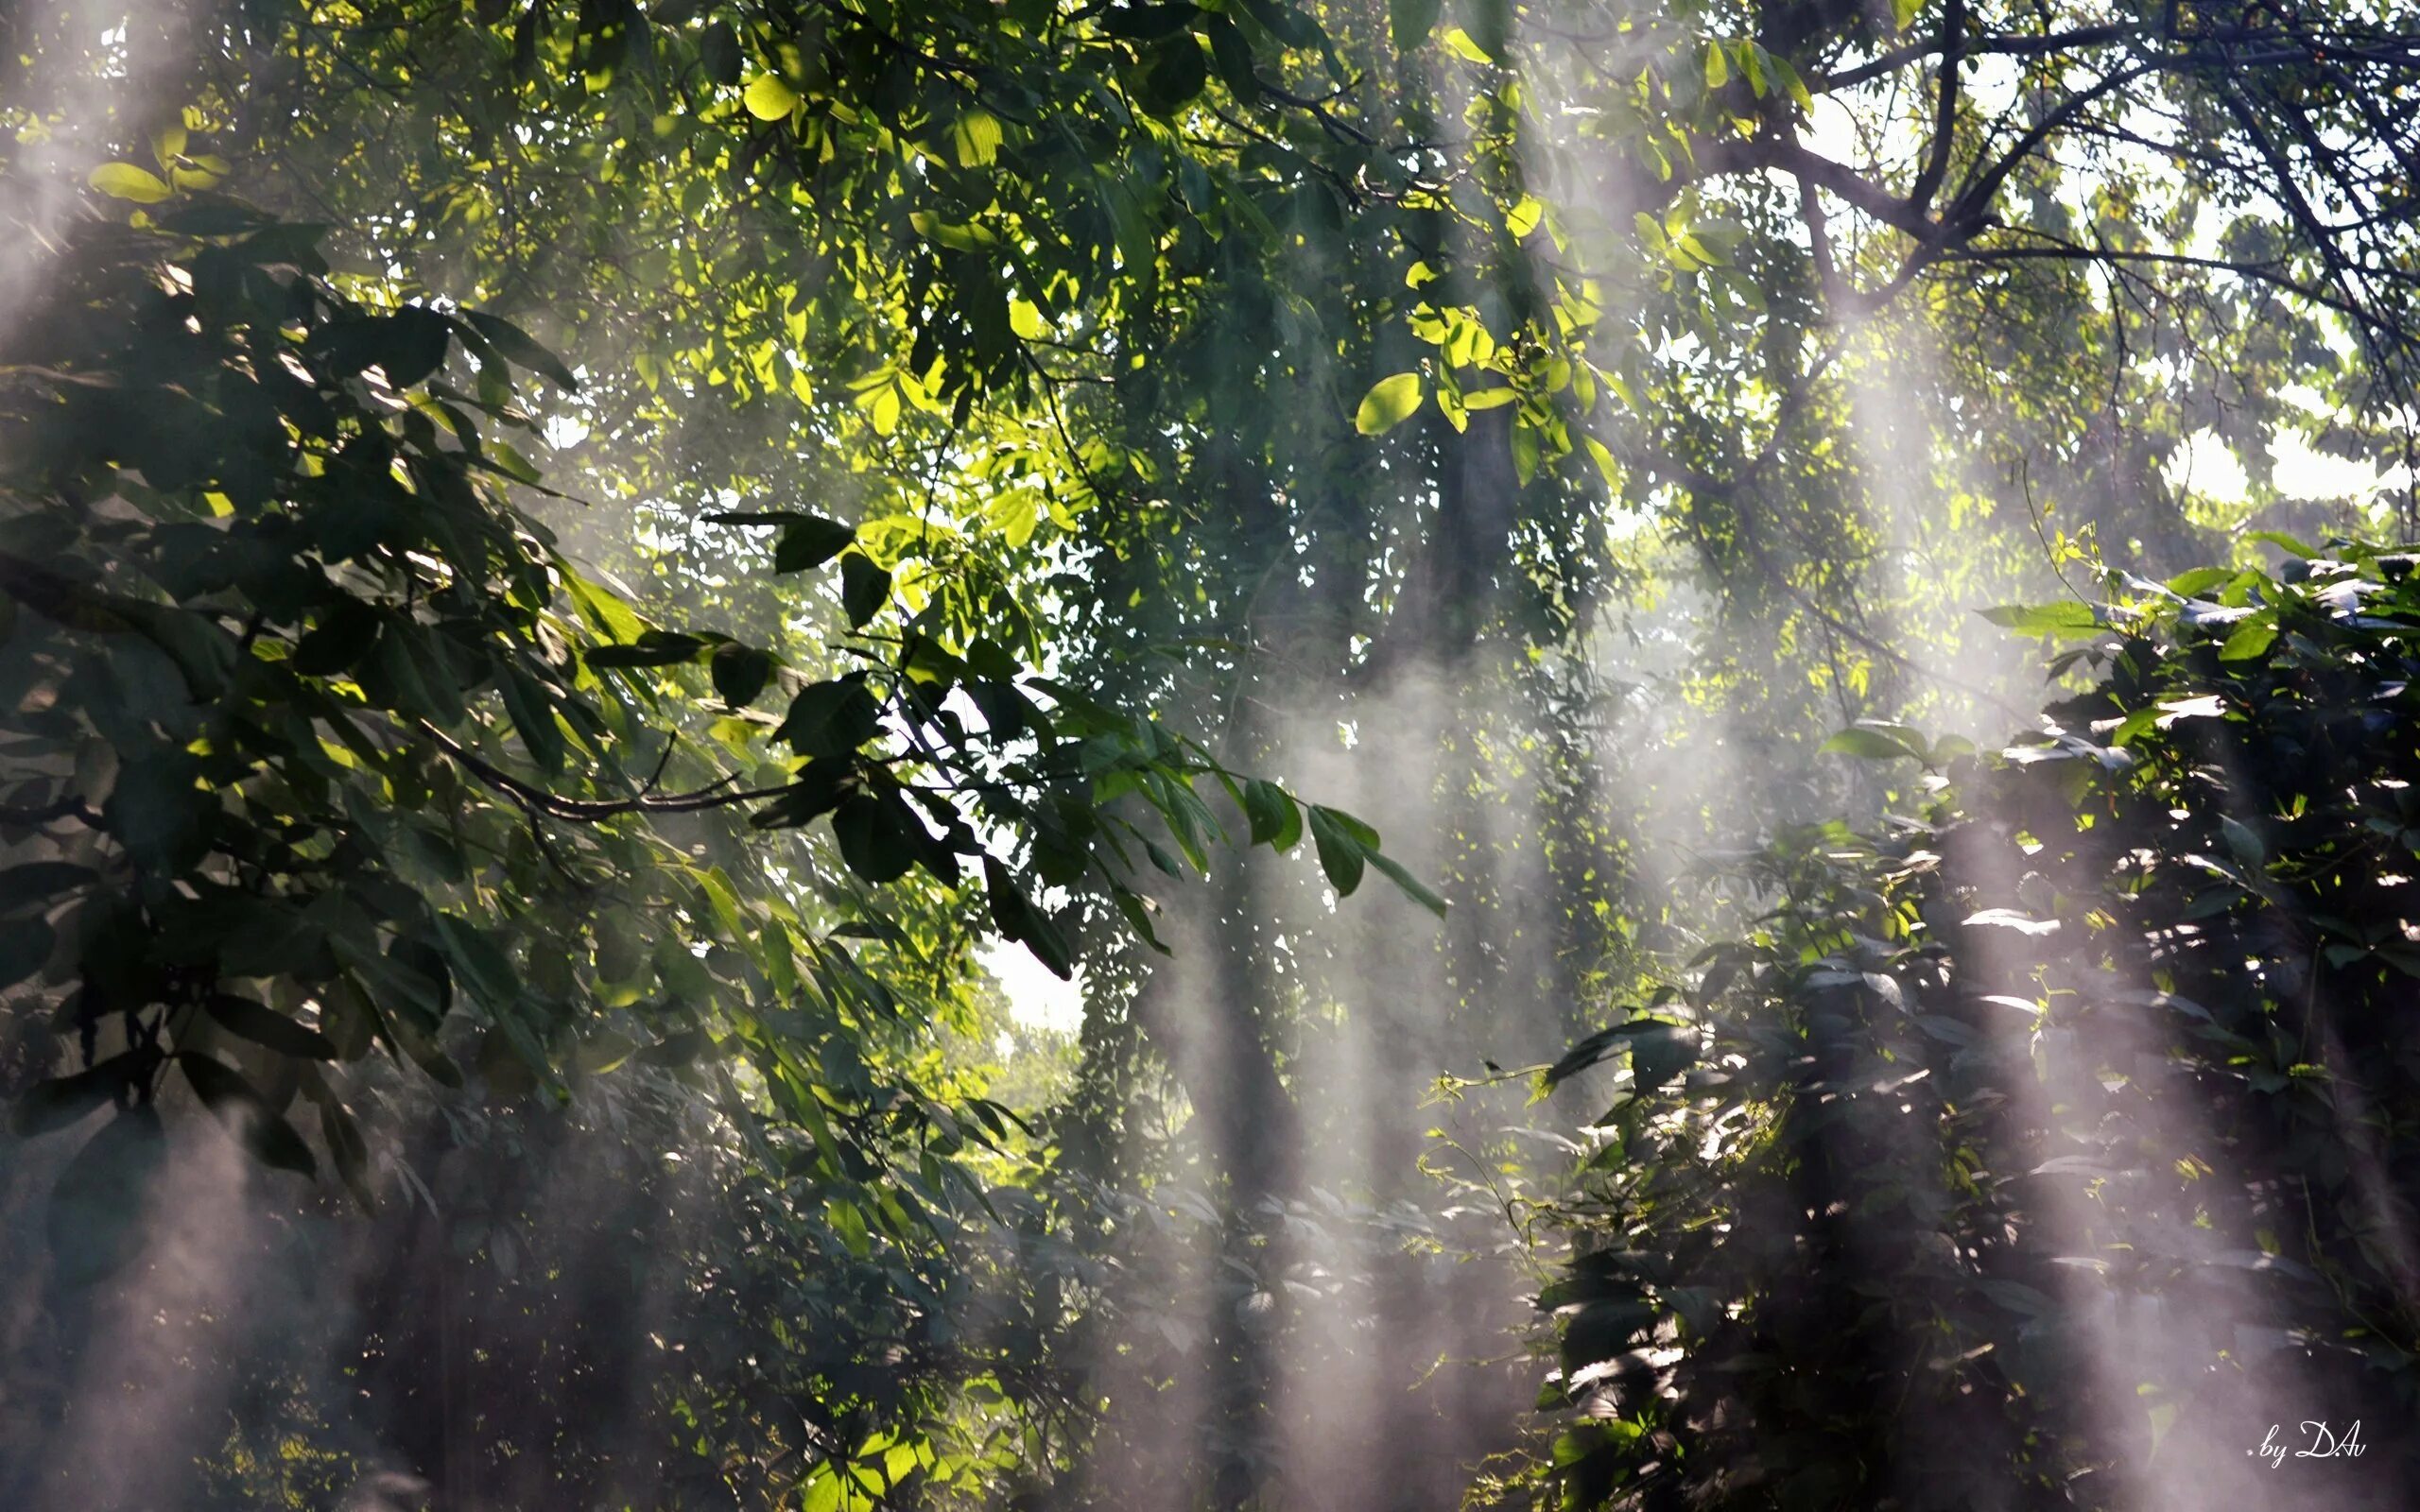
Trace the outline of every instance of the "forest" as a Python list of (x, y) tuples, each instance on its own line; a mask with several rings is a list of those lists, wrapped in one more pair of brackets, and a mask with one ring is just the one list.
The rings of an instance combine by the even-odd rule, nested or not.
[(34, 1512), (1777, 1512), (2420, 1507), (2420, 8), (2378, 0), (0, 0), (0, 1507)]

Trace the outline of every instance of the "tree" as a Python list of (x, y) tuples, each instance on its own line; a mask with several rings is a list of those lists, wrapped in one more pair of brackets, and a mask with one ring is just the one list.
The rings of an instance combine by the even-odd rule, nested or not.
[[(1725, 843), (1886, 795), (1811, 754), (1841, 724), (1910, 713), (1955, 723), (2004, 697), (2009, 659), (1970, 643), (1964, 609), (2046, 591), (2041, 541), (2161, 572), (2214, 553), (2241, 518), (2163, 475), (2173, 449), (2205, 425), (2246, 458), (2255, 506), (2277, 503), (2260, 448), (2312, 388), (2342, 452), (2382, 454), (2400, 421), (2401, 233), (2383, 165), (2409, 154), (2396, 18), (1820, 7), (1184, 6), (827, 8), (769, 0), (563, 7), (391, 0), (344, 7), (184, 1), (97, 26), (84, 9), (13, 10), (0, 58), (18, 181), (55, 161), (142, 196), (219, 187), (330, 232), (328, 297), (472, 377), (471, 341), (559, 352), (577, 393), (389, 392), (434, 427), (406, 462), (483, 481), (447, 404), (509, 473), (497, 426), (526, 413), (557, 453), (493, 568), (545, 578), (461, 631), (539, 687), (465, 680), (464, 726), (401, 724), (435, 808), (458, 802), (495, 859), (438, 911), (489, 932), (509, 965), (576, 943), (532, 1057), (504, 1024), (471, 1070), (550, 1084), (593, 1005), (634, 1046), (729, 1027), (700, 1076), (746, 1044), (741, 1100), (815, 1146), (819, 1201), (858, 1211), (892, 1169), (959, 1097), (916, 1021), (964, 1016), (967, 941), (989, 925), (1093, 967), (1078, 1095), (1032, 1132), (984, 1129), (1036, 1202), (1030, 1255), (1068, 1237), (1083, 1260), (1019, 1297), (1043, 1415), (1081, 1399), (1087, 1281), (1151, 1246), (1101, 1193), (1198, 1174), (1215, 1230), (1171, 1286), (1248, 1273), (1282, 1313), (1136, 1367), (1139, 1394), (1198, 1371), (1224, 1416), (1167, 1478), (1231, 1503), (1281, 1492), (1258, 1444), (1282, 1412), (1266, 1390), (1291, 1327), (1280, 1237), (1349, 1135), (1376, 1211), (1415, 1189), (1419, 1084), (1472, 1045), (1516, 1061), (1578, 1029), (1703, 927), (1664, 884), (1668, 841)], [(1212, 775), (1209, 765), (1367, 784), (1405, 858), (1461, 906), (1433, 945), (1387, 914), (1331, 921), (1328, 899), (1389, 859), (1358, 821)], [(1238, 865), (1195, 890), (1120, 871), (1111, 843), (1182, 871), (1213, 816), (1257, 840), (1310, 840), (1321, 872)], [(746, 1028), (786, 953), (833, 1020)], [(1319, 1058), (1357, 1038), (1372, 1112), (1321, 1095)], [(1485, 1282), (1445, 1306), (1406, 1283), (1378, 1313), (1477, 1318)], [(1065, 769), (997, 730), (994, 714), (1067, 733)], [(816, 839), (747, 834), (733, 798), (747, 791)], [(1025, 1459), (1043, 1479), (1084, 1440), (1075, 1414)], [(806, 1250), (832, 1259), (856, 1229), (805, 1216)], [(387, 619), (366, 656), (436, 627)], [(1062, 900), (1079, 850), (1109, 866)], [(933, 1252), (876, 1222), (875, 1251)], [(1373, 1439), (1446, 1438), (1424, 1422)]]
[[(1836, 744), (1854, 757), (1923, 764), (1934, 776), (1921, 816), (1862, 836), (1837, 825), (1784, 840), (1751, 873), (1774, 908), (1754, 933), (1715, 943), (1636, 1016), (1583, 1040), (1544, 1075), (1549, 1086), (1610, 1063), (1613, 1100), (1565, 1219), (1577, 1244), (1568, 1273), (1542, 1295), (1562, 1344), (1547, 1400), (1575, 1417), (1535, 1482), (1564, 1504), (1802, 1506), (1892, 1497), (1910, 1506), (2127, 1504), (2185, 1475), (2220, 1496), (2270, 1471), (2254, 1454), (2287, 1397), (2337, 1445), (2352, 1422), (2397, 1421), (2411, 1410), (2411, 1187), (2399, 1148), (2414, 1085), (2393, 1009), (2419, 961), (2406, 939), (2407, 644), (2419, 610), (2406, 557), (2343, 541), (2323, 552), (2280, 536), (2290, 556), (2280, 572), (2197, 569), (2164, 585), (2112, 578), (2113, 601), (1993, 611), (2023, 633), (2082, 642), (2050, 663), (2097, 673), (2003, 753), (1932, 747), (1901, 727), (1858, 727)], [(2408, 1451), (2310, 1467), (2350, 1505), (2401, 1505), (2416, 1472)]]
[[(764, 1221), (796, 1227), (796, 1188), (846, 1296), (919, 1319), (939, 1307), (958, 1228), (988, 1201), (964, 1155), (1009, 1136), (1004, 1111), (878, 1059), (897, 1020), (943, 1010), (971, 937), (995, 931), (1064, 974), (1073, 955), (1042, 890), (1097, 888), (1150, 930), (1127, 875), (1141, 859), (1181, 868), (1134, 815), (1160, 813), (1169, 843), (1200, 868), (1218, 831), (1193, 783), (1241, 785), (1185, 740), (1026, 670), (1040, 647), (1001, 577), (970, 557), (906, 592), (849, 527), (801, 510), (739, 516), (777, 529), (776, 571), (839, 567), (844, 670), (828, 677), (722, 634), (656, 628), (562, 558), (504, 491), (538, 474), (495, 430), (527, 427), (512, 372), (573, 375), (516, 326), (484, 311), (361, 304), (334, 286), (307, 232), (206, 192), (174, 196), (148, 167), (117, 163), (93, 175), (100, 189), (149, 211), (69, 215), (40, 318), (9, 334), (6, 396), (11, 772), (6, 817), (22, 858), (4, 873), (18, 1133), (41, 1134), (108, 1115), (59, 1176), (50, 1208), (55, 1283), (101, 1280), (138, 1255), (173, 1112), (189, 1101), (221, 1119), (268, 1165), (312, 1176), (325, 1160), (365, 1208), (380, 1184), (354, 1104), (392, 1092), (365, 1057), (412, 1062), (441, 1087), (560, 1102), (572, 1082), (629, 1060), (683, 1072), (735, 1137), (782, 1174)], [(889, 1328), (859, 1322), (818, 1374), (890, 1348)], [(835, 1441), (789, 1437), (799, 1478), (834, 1457)], [(1253, 803), (1303, 824), (1291, 795), (1255, 781)], [(1321, 847), (1331, 867), (1375, 850), (1352, 836)], [(780, 843), (827, 816), (828, 850)], [(299, 1098), (317, 1111), (316, 1143), (290, 1122)], [(761, 734), (792, 752), (781, 761), (748, 747)], [(787, 695), (786, 714), (752, 713), (769, 694)], [(846, 1279), (880, 1238), (883, 1263)], [(775, 1160), (771, 1130), (804, 1141)], [(1354, 822), (1311, 806), (1314, 826)]]

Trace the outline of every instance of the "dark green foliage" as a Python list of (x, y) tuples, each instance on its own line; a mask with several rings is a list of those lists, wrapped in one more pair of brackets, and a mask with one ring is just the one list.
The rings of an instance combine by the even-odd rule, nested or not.
[[(201, 197), (154, 219), (95, 203), (67, 217), (53, 296), (0, 351), (0, 725), (9, 742), (0, 827), (18, 862), (0, 873), (0, 984), (7, 987), (12, 1134), (70, 1140), (48, 1189), (47, 1275), (58, 1306), (127, 1279), (161, 1210), (228, 1201), (173, 1152), (212, 1124), (285, 1184), (260, 1199), (301, 1218), (341, 1189), (407, 1252), (420, 1175), (602, 1096), (627, 1140), (675, 1140), (698, 1168), (699, 1257), (666, 1319), (697, 1351), (646, 1378), (641, 1437), (650, 1484), (740, 1484), (719, 1447), (775, 1465), (749, 1495), (832, 1487), (862, 1450), (874, 1473), (985, 1485), (994, 1462), (933, 1457), (967, 1384), (1040, 1368), (1041, 1324), (1005, 1341), (956, 1333), (978, 1282), (1057, 1325), (1063, 1251), (1007, 1264), (1002, 1163), (1028, 1135), (930, 1059), (931, 1020), (964, 1018), (969, 947), (989, 928), (1069, 976), (1080, 941), (1053, 917), (1073, 895), (1150, 925), (1130, 880), (1139, 861), (1175, 868), (1146, 821), (1200, 868), (1224, 833), (1194, 783), (1243, 790), (1196, 742), (1032, 672), (1041, 643), (1008, 577), (977, 557), (924, 577), (912, 610), (852, 527), (799, 511), (740, 520), (779, 525), (774, 573), (838, 567), (845, 634), (820, 669), (715, 629), (657, 627), (569, 560), (508, 491), (538, 474), (500, 436), (529, 427), (512, 369), (572, 376), (515, 328), (426, 305), (369, 309), (332, 283), (309, 235), (230, 200)], [(385, 1314), (406, 1347), (388, 1395), (360, 1407), (396, 1445), (556, 1465), (555, 1486), (611, 1485), (631, 1452), (566, 1383), (482, 1426), (418, 1413), (459, 1366), (413, 1353), (427, 1312), (416, 1303)], [(500, 1306), (579, 1308), (524, 1264), (515, 1224), (554, 1173), (494, 1161), (494, 1220), (457, 1221), (444, 1270), (493, 1266)], [(45, 1419), (28, 1411), (0, 1435), (0, 1499), (28, 1493)], [(565, 1348), (613, 1358), (645, 1313), (625, 1297)], [(715, 1436), (678, 1467), (666, 1414)], [(71, 1353), (10, 1378), (72, 1385)], [(588, 1159), (649, 1160), (646, 1142)]]
[[(2420, 589), (2404, 556), (2343, 545), (2280, 573), (2195, 573), (2089, 612), (2105, 628), (2057, 662), (2094, 679), (1997, 757), (1956, 757), (1916, 817), (1863, 837), (1837, 826), (1790, 837), (1756, 867), (1775, 907), (1755, 933), (1707, 949), (1692, 989), (1578, 1046), (1548, 1080), (1630, 1054), (1568, 1223), (1580, 1255), (1539, 1304), (1558, 1314), (1563, 1359), (1541, 1405), (1578, 1412), (1549, 1472), (1571, 1506), (2120, 1505), (2164, 1477), (2229, 1475), (2273, 1422), (2408, 1423), (2419, 1407), (2420, 1043), (2408, 1022), (2420, 953)], [(2404, 1506), (2420, 1480), (2420, 1450), (2391, 1431), (2360, 1459), (2305, 1467), (2341, 1505)], [(1998, 616), (2025, 632), (2083, 622), (2075, 607)], [(1687, 1042), (1678, 1059), (1649, 1051), (1648, 1026), (1668, 1019)], [(1880, 737), (1841, 748), (1881, 760), (1909, 753)]]
[[(1284, 1238), (1306, 1179), (1349, 1149), (1385, 1201), (1415, 1190), (1423, 1077), (1471, 1041), (1518, 1063), (1704, 922), (1645, 879), (1693, 809), (1727, 840), (1874, 794), (1843, 755), (1970, 773), (1891, 715), (1989, 633), (1966, 608), (2039, 592), (2036, 548), (2204, 552), (2236, 518), (2163, 478), (2177, 443), (2206, 426), (2248, 463), (2249, 510), (2278, 502), (2264, 448), (2281, 423), (2354, 455), (2408, 412), (2409, 266), (2410, 26), (2390, 13), (2226, 18), (1987, 7), (1776, 8), (923, 3), (165, 0), (107, 28), (82, 6), (0, 6), (0, 193), (64, 204), (38, 164), (70, 161), (116, 214), (25, 216), (31, 266), (71, 270), (0, 359), (7, 463), (0, 839), (35, 859), (0, 878), (1, 1086), (85, 1248), (57, 1274), (99, 1282), (132, 1254), (140, 1185), (208, 1111), (262, 1160), (326, 1178), (249, 1174), (284, 1221), (350, 1191), (410, 1273), (374, 1310), (399, 1340), (392, 1400), (510, 1401), (484, 1425), (395, 1408), (391, 1440), (416, 1467), (486, 1457), (441, 1497), (535, 1505), (1120, 1501), (1098, 1456), (1181, 1504), (1306, 1503), (1277, 1466)], [(1628, 1131), (1671, 1217), (1708, 1147), (1788, 1164), (1841, 1123), (1837, 1185), (1931, 1157), (1895, 1135), (1958, 1078), (1794, 1092), (1813, 1029), (1747, 1067), (1678, 993), (1621, 1015), (1555, 1073), (1582, 1087), (1619, 1067), (1648, 1102), (1738, 1093), (1731, 1125)], [(1889, 1497), (1860, 1382), (1935, 1383), (1863, 1349), (1869, 1291), (1798, 1291), (1795, 1377), (1738, 1352), (1737, 1497), (1765, 1456), (1812, 1501)], [(936, 1047), (973, 1026), (987, 935), (1087, 983), (1081, 1084), (1067, 1118), (1010, 1125)], [(1822, 907), (1706, 964), (1694, 1000), (1792, 1005), (1849, 919), (1884, 946), (1847, 973), (1885, 1003), (1927, 993), (1887, 903), (1923, 890), (1835, 834), (1789, 878)], [(1351, 805), (1434, 858), (1461, 907), (1434, 956), (1420, 919), (1305, 928), (1375, 869), (1442, 914), (1364, 822), (1223, 768), (1322, 766), (1330, 714), (1371, 779)], [(1568, 1290), (1575, 1359), (1597, 1364), (1650, 1314), (1717, 1330), (1684, 1280), (1635, 1297), (1603, 1256)], [(1348, 1505), (1448, 1499), (1471, 1436), (1409, 1432), (1392, 1405), (1364, 1416), (1390, 1484), (1350, 1486)], [(575, 1240), (532, 1234), (562, 1120), (588, 1117), (617, 1195)], [(1201, 1177), (1207, 1195), (1188, 1263), (1122, 1275), (1166, 1211), (1103, 1194)], [(1435, 1297), (1405, 1288), (1373, 1304), (1380, 1382), (1421, 1380)], [(1238, 816), (1252, 842), (1319, 861), (1224, 874), (1199, 911), (1159, 880), (1205, 867)], [(2194, 854), (2238, 871), (2283, 854), (2267, 818), (2226, 814)], [(1992, 615), (2028, 636), (2099, 643), (2114, 621), (2073, 603)], [(1701, 1423), (1654, 1422), (1632, 1449), (1709, 1486)], [(1089, 1421), (1102, 1399), (1213, 1403), (1121, 1439)], [(1935, 1437), (1979, 1463), (2043, 1404), (1979, 1393), (2008, 1416)], [(2228, 624), (2218, 657), (2260, 665), (2291, 632), (2258, 611)], [(527, 1318), (582, 1319), (556, 1355), (490, 1347)], [(1956, 1008), (1885, 1044), (1908, 1066), (1955, 1040)], [(1734, 1231), (1830, 1240), (1781, 1201)], [(1651, 1382), (1658, 1362), (1628, 1353), (1566, 1390)], [(2022, 896), (1980, 928), (2060, 943)], [(660, 1286), (590, 1273), (634, 1251), (666, 1258)], [(1167, 1303), (1201, 1294), (1223, 1314), (1192, 1344)], [(623, 1381), (653, 1416), (618, 1417), (578, 1379)], [(664, 1305), (667, 1345), (597, 1326)], [(1289, 1421), (1326, 1468), (1377, 1463)], [(424, 1171), (453, 1220), (412, 1226)], [(1203, 978), (1154, 971), (1163, 932)], [(1944, 1366), (1968, 1386), (2023, 1351)], [(1334, 1046), (1367, 1046), (1330, 1096)]]
[[(564, 381), (561, 366), (512, 327), (423, 307), (365, 311), (334, 289), (307, 241), (230, 201), (205, 200), (234, 232), (197, 235), (91, 215), (72, 223), (60, 296), (16, 336), (0, 389), (7, 515), (0, 519), (0, 588), (19, 606), (6, 667), (17, 777), (0, 815), (37, 857), (0, 874), (5, 954), (22, 1014), (45, 1004), (92, 1061), (106, 1039), (112, 1057), (26, 1091), (19, 1126), (52, 1127), (106, 1100), (147, 1107), (168, 1063), (271, 1164), (309, 1173), (317, 1162), (284, 1116), (297, 1091), (345, 1124), (343, 1082), (314, 1068), (383, 1049), (454, 1085), (470, 1031), (487, 1081), (551, 1086), (598, 1034), (641, 1045), (717, 1024), (709, 972), (749, 996), (798, 990), (802, 977), (843, 1002), (886, 991), (775, 902), (737, 899), (720, 874), (663, 862), (650, 824), (746, 810), (759, 832), (830, 820), (842, 863), (866, 884), (893, 884), (918, 865), (946, 889), (981, 855), (994, 921), (1064, 976), (1071, 947), (976, 837), (974, 816), (1063, 859), (1056, 883), (1122, 892), (1139, 830), (1106, 805), (1141, 794), (1198, 866), (1216, 826), (1191, 782), (1225, 772), (1157, 726), (1019, 675), (1029, 624), (995, 582), (958, 580), (880, 639), (853, 646), (854, 671), (800, 687), (776, 734), (802, 758), (752, 788), (725, 771), (687, 792), (666, 791), (698, 688), (665, 674), (702, 659), (715, 698), (735, 711), (797, 679), (772, 652), (718, 634), (653, 628), (549, 548), (547, 533), (506, 500), (493, 429), (527, 426), (497, 352)], [(554, 932), (582, 929), (605, 883), (645, 893), (684, 871), (703, 891), (653, 952), (660, 998), (633, 1000), (614, 923), (596, 919), (594, 954)], [(813, 515), (783, 515), (776, 571), (805, 570), (838, 554), (848, 528)], [(840, 555), (847, 624), (863, 628), (890, 601), (890, 574), (854, 549)], [(1015, 715), (971, 733), (943, 702), (962, 683)], [(448, 362), (478, 367), (473, 398)]]

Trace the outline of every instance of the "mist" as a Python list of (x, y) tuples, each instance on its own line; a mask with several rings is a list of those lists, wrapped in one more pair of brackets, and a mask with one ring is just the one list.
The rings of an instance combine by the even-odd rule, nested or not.
[(12, 7), (0, 26), (0, 1504), (52, 1509), (1269, 1508), (2408, 1505), (2420, 1296), (2408, 985), (2420, 969), (2410, 504), (2411, 17), (2143, 18), (2073, 7), (1280, 6), (265, 5), (161, 0)]

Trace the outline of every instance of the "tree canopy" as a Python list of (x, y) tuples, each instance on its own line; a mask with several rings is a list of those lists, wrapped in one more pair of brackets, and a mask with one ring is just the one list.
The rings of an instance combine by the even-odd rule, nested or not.
[[(1478, 1495), (1567, 1505), (2137, 1504), (2168, 1464), (2238, 1455), (2237, 1413), (2410, 1409), (2410, 1196), (2398, 1170), (2408, 567), (2415, 331), (2411, 191), (2420, 28), (2394, 6), (1981, 4), (952, 0), (97, 0), (0, 14), (0, 1086), (12, 1099), (5, 1247), (31, 1299), (0, 1319), (0, 1497), (22, 1505), (599, 1505), (1438, 1506)], [(2382, 1448), (2328, 1493), (2401, 1505), (2406, 1452)], [(1076, 1021), (1040, 1027), (1009, 950), (1072, 988)], [(144, 1452), (112, 1453), (113, 1400), (159, 1404)]]

